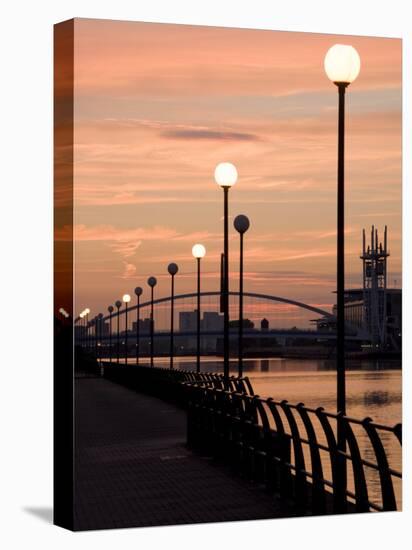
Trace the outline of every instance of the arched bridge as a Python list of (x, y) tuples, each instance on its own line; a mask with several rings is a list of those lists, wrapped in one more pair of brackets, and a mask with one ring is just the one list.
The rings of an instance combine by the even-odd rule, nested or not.
[[(334, 315), (327, 311), (309, 304), (283, 297), (265, 294), (248, 292), (244, 292), (243, 295), (245, 297), (270, 301), (287, 304), (310, 311), (318, 315), (327, 317), (333, 319)], [(197, 297), (197, 292), (192, 293), (180, 294), (174, 296), (174, 301), (177, 301)], [(200, 293), (201, 297), (209, 297), (213, 296), (220, 297), (221, 293), (220, 291), (206, 291)], [(172, 298), (170, 295), (166, 297), (158, 298), (153, 301), (153, 305), (170, 302)], [(112, 312), (112, 317), (124, 314), (126, 310), (125, 308)], [(151, 304), (151, 300), (145, 302), (141, 302), (139, 308), (149, 307)], [(128, 306), (128, 312), (130, 312), (137, 309), (138, 305)], [(232, 292), (228, 292), (230, 296), (239, 296), (239, 292)], [(102, 320), (108, 320), (111, 316), (107, 315)]]

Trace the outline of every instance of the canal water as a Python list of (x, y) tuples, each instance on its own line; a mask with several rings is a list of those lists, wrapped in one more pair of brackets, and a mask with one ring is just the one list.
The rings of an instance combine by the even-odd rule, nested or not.
[[(244, 360), (244, 375), (250, 377), (255, 393), (262, 397), (272, 397), (278, 401), (286, 399), (293, 404), (301, 402), (310, 407), (322, 406), (328, 411), (334, 412), (336, 408), (336, 381), (335, 362), (328, 360), (316, 360), (277, 358), (261, 359), (248, 359)], [(382, 360), (349, 360), (347, 364), (346, 389), (347, 397), (347, 415), (360, 419), (370, 417), (376, 422), (391, 426), (402, 422), (402, 374), (400, 361)], [(380, 433), (388, 458), (390, 467), (401, 471), (402, 459), (401, 447), (393, 434), (384, 432)], [(380, 505), (380, 483), (378, 473), (370, 468), (365, 468), (370, 500)], [(365, 431), (361, 428), (355, 430), (363, 459), (374, 460), (374, 454)], [(222, 359), (211, 358), (202, 358), (201, 368), (203, 372), (222, 372)], [(175, 367), (184, 370), (195, 370), (196, 366), (194, 358), (175, 358)], [(401, 506), (401, 483), (395, 479), (394, 483), (399, 509)], [(323, 457), (325, 478), (330, 476), (330, 466), (327, 457)], [(231, 361), (231, 374), (236, 374), (237, 362)], [(353, 487), (353, 480), (349, 474), (349, 488)], [(162, 366), (162, 359), (156, 365)], [(309, 463), (311, 458), (307, 455)]]

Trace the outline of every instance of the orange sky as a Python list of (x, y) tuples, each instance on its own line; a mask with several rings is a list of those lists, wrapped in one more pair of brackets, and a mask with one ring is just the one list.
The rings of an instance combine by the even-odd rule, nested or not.
[[(336, 42), (351, 44), (359, 51), (362, 64), (360, 76), (347, 91), (346, 189), (347, 265), (347, 286), (359, 286), (361, 270), (359, 257), (362, 227), (389, 225), (390, 283), (401, 280), (401, 41), (397, 39), (347, 37), (328, 35), (78, 19), (75, 24), (75, 286), (76, 314), (87, 306), (96, 314), (138, 285), (145, 287), (149, 274), (158, 277), (157, 296), (166, 295), (170, 289), (166, 266), (172, 260), (181, 268), (175, 282), (177, 293), (195, 290), (194, 263), (190, 250), (195, 241), (205, 244), (208, 253), (203, 262), (205, 291), (219, 289), (219, 257), (222, 247), (222, 193), (213, 180), (214, 165), (223, 160), (235, 163), (240, 178), (230, 193), (230, 214), (248, 214), (252, 225), (246, 236), (245, 290), (285, 296), (330, 309), (333, 299), (336, 265), (335, 239), (336, 209), (337, 90), (323, 72), (323, 58), (328, 48)], [(237, 234), (231, 233), (231, 272), (236, 276), (238, 257)]]

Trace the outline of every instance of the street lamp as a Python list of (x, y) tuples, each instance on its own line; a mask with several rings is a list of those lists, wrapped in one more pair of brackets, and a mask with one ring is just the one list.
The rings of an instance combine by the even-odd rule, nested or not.
[(118, 300), (114, 303), (117, 309), (117, 364), (119, 364), (120, 356), (120, 315), (119, 311), (121, 306), (121, 302), (122, 301)]
[(86, 349), (88, 348), (89, 342), (88, 343), (89, 337), (89, 325), (88, 316), (90, 312), (90, 309), (88, 308), (87, 307), (84, 311), (85, 315), (85, 319), (86, 319), (85, 323), (86, 343)]
[(130, 302), (131, 298), (129, 294), (124, 294), (122, 299), (125, 304), (125, 363), (127, 366), (128, 358), (128, 303)]
[(150, 325), (150, 366), (153, 367), (154, 365), (153, 359), (154, 347), (154, 302), (154, 288), (157, 283), (157, 279), (152, 276), (148, 278), (147, 282), (151, 289), (151, 302)]
[(114, 309), (112, 305), (111, 304), (108, 308), (109, 316), (109, 364), (111, 364), (112, 356), (112, 314), (114, 310)]
[(94, 333), (94, 354), (96, 361), (97, 359), (97, 343), (98, 335), (97, 330), (98, 332), (97, 321), (98, 317), (96, 315), (93, 319)]
[(170, 263), (168, 266), (168, 271), (171, 276), (171, 310), (170, 333), (170, 369), (173, 369), (174, 344), (174, 277), (178, 271), (178, 267), (176, 263)]
[(82, 347), (86, 347), (86, 309), (79, 314), (80, 320), (80, 325), (81, 329), (80, 331), (81, 337)]
[(84, 327), (83, 325), (84, 311), (82, 311), (79, 315), (79, 325), (80, 329), (81, 330), (77, 331), (80, 335), (80, 338), (79, 338), (76, 333), (76, 340), (80, 340), (80, 344), (83, 348), (83, 342), (84, 336), (83, 331)]
[(324, 60), (324, 66), (327, 76), (338, 88), (338, 155), (337, 178), (337, 328), (337, 411), (346, 415), (345, 365), (345, 333), (344, 292), (345, 278), (344, 255), (344, 168), (345, 108), (345, 92), (350, 83), (356, 79), (360, 71), (360, 58), (358, 53), (353, 47), (348, 45), (336, 44), (329, 49)]
[(98, 339), (97, 346), (98, 358), (100, 361), (101, 357), (102, 335), (103, 331), (102, 330), (102, 326), (103, 314), (99, 313), (97, 317), (97, 335)]
[(140, 297), (143, 293), (143, 289), (140, 287), (136, 287), (134, 291), (137, 297), (136, 321), (136, 365), (140, 364), (139, 363), (140, 341), (140, 326), (139, 328), (140, 320)]
[(200, 291), (201, 287), (200, 276), (200, 265), (201, 259), (205, 256), (206, 252), (205, 247), (201, 244), (195, 244), (192, 248), (192, 253), (193, 257), (197, 260), (197, 353), (196, 370), (199, 374), (200, 370), (200, 321), (201, 317), (200, 304)]
[(234, 220), (234, 226), (240, 237), (240, 259), (239, 282), (239, 316), (238, 339), (238, 373), (239, 377), (243, 376), (243, 237), (245, 232), (249, 229), (250, 225), (248, 217), (244, 215), (238, 215)]
[(224, 317), (223, 359), (224, 377), (227, 385), (229, 377), (229, 253), (228, 230), (228, 193), (230, 188), (236, 183), (238, 176), (236, 167), (232, 164), (224, 161), (216, 166), (214, 175), (216, 183), (223, 189), (224, 193), (224, 259), (223, 282), (223, 299), (222, 301)]

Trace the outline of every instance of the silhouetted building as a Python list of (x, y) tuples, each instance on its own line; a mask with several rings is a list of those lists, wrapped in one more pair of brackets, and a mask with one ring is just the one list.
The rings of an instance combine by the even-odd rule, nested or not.
[[(222, 315), (217, 312), (205, 311), (203, 314), (203, 318), (201, 321), (201, 328), (202, 332), (212, 332), (221, 333), (223, 330), (224, 319)], [(217, 335), (204, 335), (202, 339), (203, 350), (212, 353), (216, 353), (217, 345)]]
[(207, 331), (218, 331), (223, 330), (223, 325), (224, 321), (223, 316), (217, 312), (207, 311), (203, 313), (203, 318), (201, 321), (201, 326), (202, 330)]
[[(195, 333), (197, 329), (197, 310), (192, 311), (185, 311), (179, 312), (179, 332), (188, 332)], [(183, 338), (178, 338), (182, 349), (187, 351), (191, 350), (194, 351), (196, 347), (197, 340), (195, 335)]]
[(187, 332), (195, 331), (197, 327), (197, 310), (192, 311), (185, 311), (179, 312), (179, 331), (183, 332), (184, 331), (189, 331)]
[[(139, 319), (139, 328), (140, 334), (145, 334), (150, 332), (150, 318), (146, 318), (144, 319)], [(135, 320), (132, 324), (132, 330), (135, 334), (137, 327), (137, 323)], [(155, 324), (154, 327), (155, 329)]]

